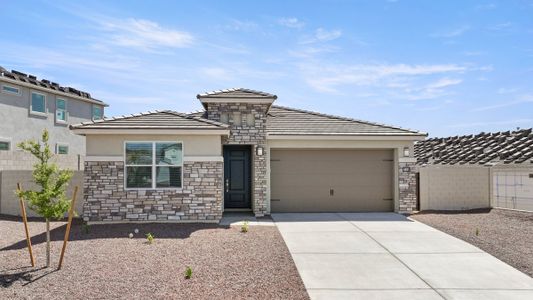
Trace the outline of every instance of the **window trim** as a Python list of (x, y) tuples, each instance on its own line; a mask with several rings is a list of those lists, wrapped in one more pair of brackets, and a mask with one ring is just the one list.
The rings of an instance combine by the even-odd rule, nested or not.
[[(58, 142), (57, 144), (56, 142), (56, 149), (55, 153), (56, 155), (69, 155), (70, 153), (70, 148), (68, 143), (62, 143)], [(61, 153), (61, 154), (59, 152), (59, 147), (62, 146), (66, 146), (67, 148), (67, 153), (65, 154)]]
[(6, 138), (0, 137), (0, 142), (4, 142), (8, 143), (8, 148), (7, 150), (0, 150), (0, 151), (4, 152), (5, 151), (5, 152), (12, 151), (12, 142), (11, 138)]
[[(94, 104), (92, 104), (91, 109), (91, 120), (94, 121), (102, 120), (104, 118), (103, 115), (104, 114), (103, 110), (103, 106)], [(95, 107), (99, 107), (100, 109), (101, 114), (99, 119), (95, 119), (94, 116), (94, 109)]]
[[(29, 108), (31, 116), (32, 115), (49, 117), (47, 115), (48, 110), (47, 107), (47, 95), (43, 93), (37, 92), (33, 90), (31, 90), (30, 93), (30, 103)], [(44, 98), (44, 112), (34, 111), (33, 109), (32, 100), (33, 94), (42, 95)]]
[[(184, 172), (184, 145), (183, 141), (155, 140), (150, 141), (142, 140), (128, 140), (123, 142), (123, 146), (124, 180), (123, 184), (125, 191), (133, 191), (162, 190), (179, 191), (183, 190), (183, 186), (184, 182), (183, 178)], [(182, 154), (181, 158), (182, 164), (178, 167), (181, 167), (181, 174), (180, 178), (181, 182), (181, 187), (156, 187), (157, 184), (155, 179), (157, 164), (155, 163), (156, 155), (156, 143), (174, 143), (181, 144), (182, 148)], [(126, 143), (152, 143), (152, 164), (148, 165), (128, 165), (126, 162)], [(127, 187), (127, 168), (132, 166), (137, 167), (152, 167), (152, 187), (135, 188), (131, 188)]]
[[(68, 114), (68, 100), (64, 98), (56, 97), (55, 102), (55, 122), (61, 124), (67, 124), (68, 122), (69, 117)], [(57, 117), (58, 107), (57, 103), (60, 99), (61, 100), (65, 102), (65, 106), (64, 110), (65, 114), (65, 120), (58, 119)]]
[[(6, 94), (18, 96), (22, 96), (22, 91), (20, 87), (18, 87), (10, 85), (3, 83), (1, 85), (1, 92)], [(13, 88), (18, 90), (18, 92), (16, 93), (10, 91), (4, 90), (4, 86), (5, 87)]]

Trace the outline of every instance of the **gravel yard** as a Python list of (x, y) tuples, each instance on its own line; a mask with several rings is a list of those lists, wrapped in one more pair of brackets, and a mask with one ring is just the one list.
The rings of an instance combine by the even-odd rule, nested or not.
[[(188, 224), (139, 224), (91, 225), (86, 233), (80, 222), (73, 226), (62, 270), (56, 270), (65, 229), (65, 222), (52, 222), (52, 268), (44, 268), (45, 260), (44, 223), (39, 221), (29, 222), (37, 263), (35, 268), (31, 267), (25, 240), (23, 225), (18, 219), (2, 217), (0, 221), (0, 299), (80, 299), (84, 298), (101, 299), (137, 299), (141, 298), (174, 299), (309, 299), (294, 263), (280, 234), (275, 226), (250, 226), (248, 233), (241, 233), (239, 227), (224, 227), (216, 225)], [(187, 265), (193, 269), (193, 277), (188, 280), (184, 279), (184, 272)], [(153, 244), (147, 244), (145, 236), (149, 232), (156, 236)], [(131, 240), (127, 235), (137, 227), (140, 231)]]
[(412, 218), (445, 232), (470, 243), (478, 247), (512, 266), (533, 277), (533, 213), (498, 209), (487, 210), (477, 210), (462, 212), (454, 212), (432, 211), (419, 213), (411, 216)]

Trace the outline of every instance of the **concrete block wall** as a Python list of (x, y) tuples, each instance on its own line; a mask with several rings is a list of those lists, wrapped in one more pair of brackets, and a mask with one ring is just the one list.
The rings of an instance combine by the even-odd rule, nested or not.
[[(5, 170), (32, 170), (35, 163), (37, 163), (37, 159), (30, 154), (26, 152), (18, 150), (12, 150), (10, 151), (0, 151), (0, 171)], [(84, 156), (80, 155), (55, 155), (52, 159), (53, 162), (57, 163), (60, 168), (74, 170), (83, 170), (83, 166)]]
[[(23, 189), (36, 189), (37, 187), (33, 181), (32, 171), (24, 170), (5, 170), (0, 172), (0, 214), (20, 216), (21, 214), (19, 199), (15, 194), (15, 191), (17, 187), (17, 183), (21, 183)], [(71, 197), (75, 186), (79, 187), (75, 209), (78, 215), (82, 216), (83, 204), (83, 171), (75, 171), (72, 179), (67, 190), (67, 197)], [(30, 209), (27, 204), (27, 214), (31, 217), (38, 215)]]
[(490, 207), (490, 168), (483, 166), (473, 166), (469, 165), (465, 166), (452, 166), (432, 165), (419, 168), (420, 176), (420, 210), (460, 210)]

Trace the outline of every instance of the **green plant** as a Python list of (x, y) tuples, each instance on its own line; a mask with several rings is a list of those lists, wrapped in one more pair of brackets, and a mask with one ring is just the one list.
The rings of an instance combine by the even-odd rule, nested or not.
[(248, 232), (249, 228), (249, 221), (245, 220), (244, 222), (243, 220), (243, 223), (241, 227), (241, 232), (245, 233)]
[(187, 266), (184, 273), (185, 277), (185, 279), (190, 279), (192, 276), (192, 272), (193, 272), (191, 267)]
[(147, 233), (146, 236), (148, 244), (152, 244), (153, 243), (155, 238), (151, 233)]
[(83, 223), (82, 226), (82, 231), (84, 234), (88, 234), (90, 230), (90, 228), (88, 224), (87, 223)]
[(41, 216), (45, 218), (46, 224), (46, 266), (50, 267), (50, 219), (61, 219), (68, 210), (70, 206), (71, 200), (66, 197), (66, 189), (73, 174), (71, 170), (61, 170), (55, 163), (49, 162), (53, 156), (48, 143), (49, 139), (49, 132), (45, 129), (42, 134), (41, 141), (30, 140), (19, 143), (17, 147), (33, 155), (38, 161), (33, 167), (33, 181), (40, 187), (37, 191), (29, 190), (16, 190), (17, 196), (27, 200), (31, 209)]
[(479, 236), (480, 230), (479, 232), (479, 228), (476, 228), (475, 233), (476, 236)]

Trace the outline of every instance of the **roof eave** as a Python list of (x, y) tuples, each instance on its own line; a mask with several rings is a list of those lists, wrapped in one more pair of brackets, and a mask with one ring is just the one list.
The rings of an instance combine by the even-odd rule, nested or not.
[(222, 128), (206, 129), (199, 129), (185, 128), (181, 129), (173, 128), (93, 128), (75, 127), (71, 126), (70, 128), (75, 134), (82, 135), (94, 135), (121, 134), (133, 135), (134, 134), (146, 134), (177, 135), (224, 135), (226, 136), (230, 134), (230, 130)]
[(61, 95), (62, 96), (71, 98), (95, 104), (101, 105), (105, 107), (109, 107), (109, 104), (95, 98), (86, 98), (56, 90), (44, 87), (39, 86), (29, 83), (0, 76), (0, 81), (2, 81), (17, 85), (23, 86), (28, 88), (47, 92), (51, 94)]

